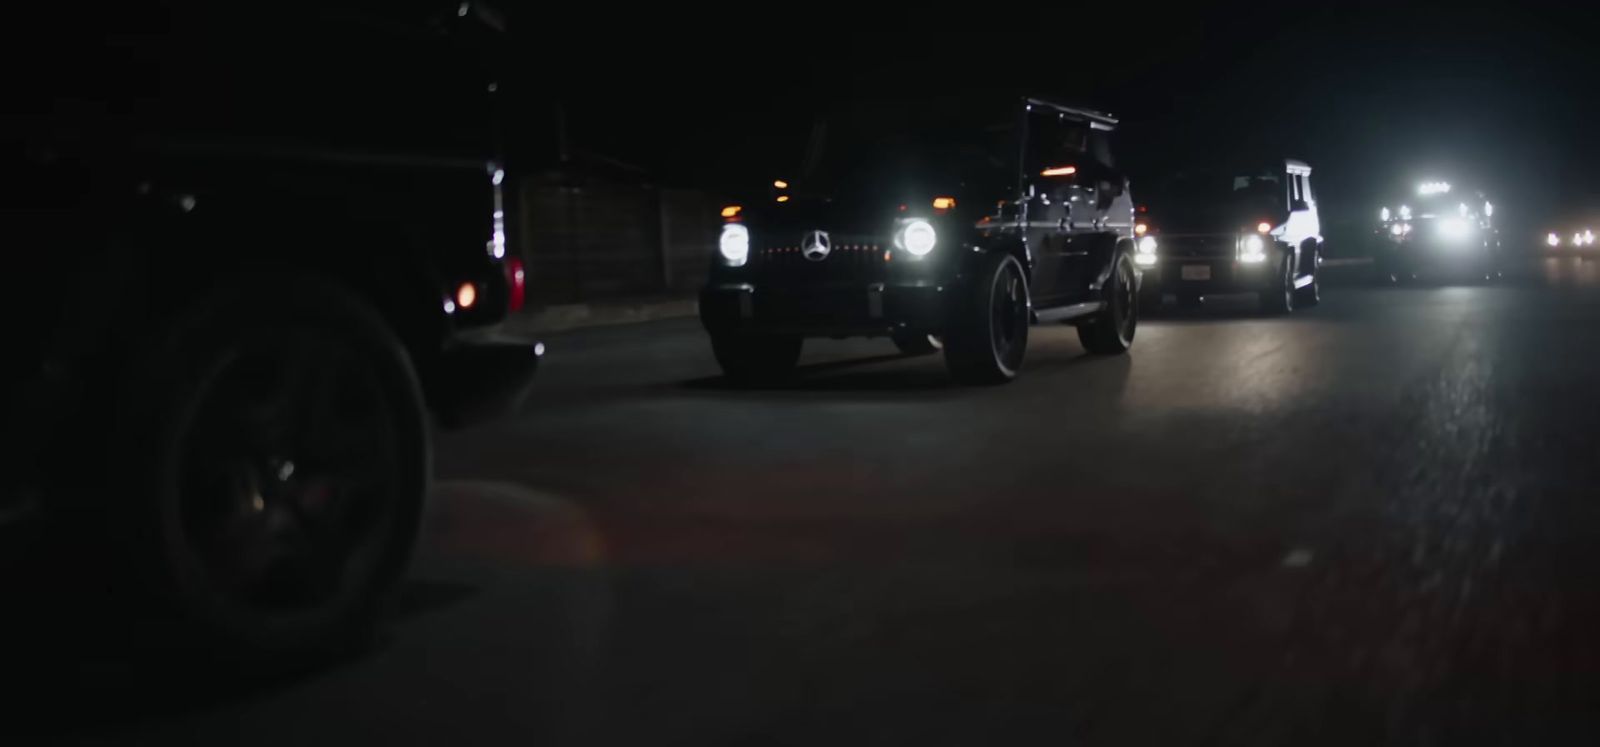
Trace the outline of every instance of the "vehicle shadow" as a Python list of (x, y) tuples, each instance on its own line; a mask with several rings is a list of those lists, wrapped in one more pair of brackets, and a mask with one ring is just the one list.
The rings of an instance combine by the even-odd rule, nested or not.
[(1141, 321), (1169, 323), (1191, 323), (1234, 320), (1267, 320), (1287, 318), (1263, 312), (1255, 298), (1247, 295), (1206, 297), (1199, 307), (1185, 308), (1172, 304), (1167, 304), (1154, 311), (1148, 311), (1142, 314)]
[[(10, 700), (0, 731), (0, 741), (23, 743), (121, 742), (134, 733), (151, 743), (277, 744), (299, 742), (362, 742), (376, 735), (391, 743), (442, 743), (514, 719), (517, 733), (547, 744), (581, 744), (575, 735), (594, 721), (592, 682), (612, 605), (596, 532), (585, 512), (570, 501), (501, 483), (450, 482), (437, 485), (431, 500), (438, 507), (423, 534), (410, 577), (397, 590), (373, 639), (306, 667), (269, 672), (234, 667), (190, 652), (142, 621), (128, 596), (91, 597), (76, 573), (53, 573), (29, 590), (10, 587), (8, 679), (26, 689)], [(472, 716), (473, 726), (453, 725), (407, 707), (422, 701)], [(492, 677), (496, 697), (487, 700), (472, 680)], [(500, 709), (511, 702), (522, 703), (511, 718)], [(36, 558), (34, 562), (71, 563), (72, 558)]]
[[(825, 362), (798, 366), (792, 376), (780, 380), (755, 384), (738, 383), (721, 376), (702, 377), (683, 382), (680, 387), (691, 390), (715, 392), (741, 392), (946, 393), (951, 395), (970, 390), (980, 391), (991, 387), (964, 385), (954, 380), (945, 367), (941, 353), (925, 354), (892, 354)], [(1077, 349), (1069, 352), (1030, 343), (1029, 356), (1025, 361), (1019, 378), (1024, 379), (1050, 371), (1124, 358), (1120, 356), (1096, 356)], [(876, 364), (917, 360), (920, 365), (871, 368)]]
[[(733, 381), (720, 375), (693, 379), (683, 382), (680, 387), (693, 390), (732, 392), (773, 391), (871, 391), (950, 390), (960, 388), (946, 370), (939, 354), (887, 354), (799, 365), (790, 376), (774, 381), (748, 384)], [(872, 370), (874, 364), (919, 359), (927, 365)]]

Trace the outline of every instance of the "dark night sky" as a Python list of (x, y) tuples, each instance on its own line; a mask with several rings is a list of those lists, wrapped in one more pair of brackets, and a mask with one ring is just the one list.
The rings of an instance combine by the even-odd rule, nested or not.
[(803, 119), (824, 103), (868, 99), (899, 90), (1030, 91), (1109, 110), (1125, 120), (1118, 155), (1136, 178), (1196, 152), (1222, 156), (1265, 149), (1307, 159), (1315, 167), (1324, 209), (1335, 219), (1361, 219), (1404, 188), (1428, 176), (1481, 185), (1529, 228), (1600, 202), (1600, 181), (1591, 168), (1600, 150), (1588, 135), (1596, 115), (1600, 67), (1589, 51), (1590, 28), (1577, 10), (1501, 9), (1293, 4), (1168, 12), (1119, 3), (1088, 11), (1067, 4), (1036, 17), (990, 5), (955, 22), (882, 24), (868, 30), (845, 11), (813, 6), (766, 6), (781, 14), (765, 22), (722, 13), (667, 33), (668, 18), (646, 19), (623, 28), (579, 18), (557, 20), (575, 33), (551, 36), (543, 25), (530, 61), (544, 91), (566, 103), (573, 145), (644, 166), (668, 183), (696, 183), (718, 157), (718, 145), (765, 123)]

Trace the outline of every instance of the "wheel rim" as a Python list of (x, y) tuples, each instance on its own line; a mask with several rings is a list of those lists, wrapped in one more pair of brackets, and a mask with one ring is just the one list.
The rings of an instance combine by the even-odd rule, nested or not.
[(196, 396), (194, 412), (181, 436), (178, 467), (178, 517), (184, 549), (197, 565), (202, 582), (225, 606), (272, 614), (314, 610), (337, 599), (378, 563), (385, 527), (395, 519), (393, 502), (400, 457), (395, 415), (372, 365), (335, 340), (315, 333), (301, 331), (274, 339), (251, 342), (220, 363)]
[(1119, 260), (1115, 275), (1118, 286), (1112, 296), (1112, 312), (1118, 334), (1124, 344), (1131, 342), (1136, 324), (1136, 295), (1137, 291), (1131, 273), (1125, 260)]
[(993, 351), (998, 362), (1009, 370), (1025, 334), (1027, 322), (1027, 301), (1026, 288), (1020, 275), (1009, 261), (1002, 265), (1001, 271), (996, 273), (991, 295), (990, 320)]
[(1283, 305), (1285, 309), (1292, 310), (1294, 306), (1294, 276), (1292, 263), (1286, 258), (1284, 262), (1283, 276)]

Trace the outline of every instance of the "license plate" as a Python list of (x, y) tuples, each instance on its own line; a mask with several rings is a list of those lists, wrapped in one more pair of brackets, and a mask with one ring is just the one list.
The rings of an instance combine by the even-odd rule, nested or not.
[(1186, 265), (1181, 268), (1181, 278), (1184, 280), (1211, 280), (1211, 268), (1207, 265)]

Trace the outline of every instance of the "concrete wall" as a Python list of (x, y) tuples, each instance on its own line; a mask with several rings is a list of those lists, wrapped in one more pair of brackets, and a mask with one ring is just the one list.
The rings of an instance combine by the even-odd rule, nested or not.
[(719, 204), (703, 193), (691, 190), (665, 190), (647, 185), (590, 180), (579, 183), (532, 180), (521, 187), (521, 246), (528, 270), (529, 302), (531, 307), (653, 296), (673, 296), (693, 292), (704, 282), (707, 265), (720, 225)]

